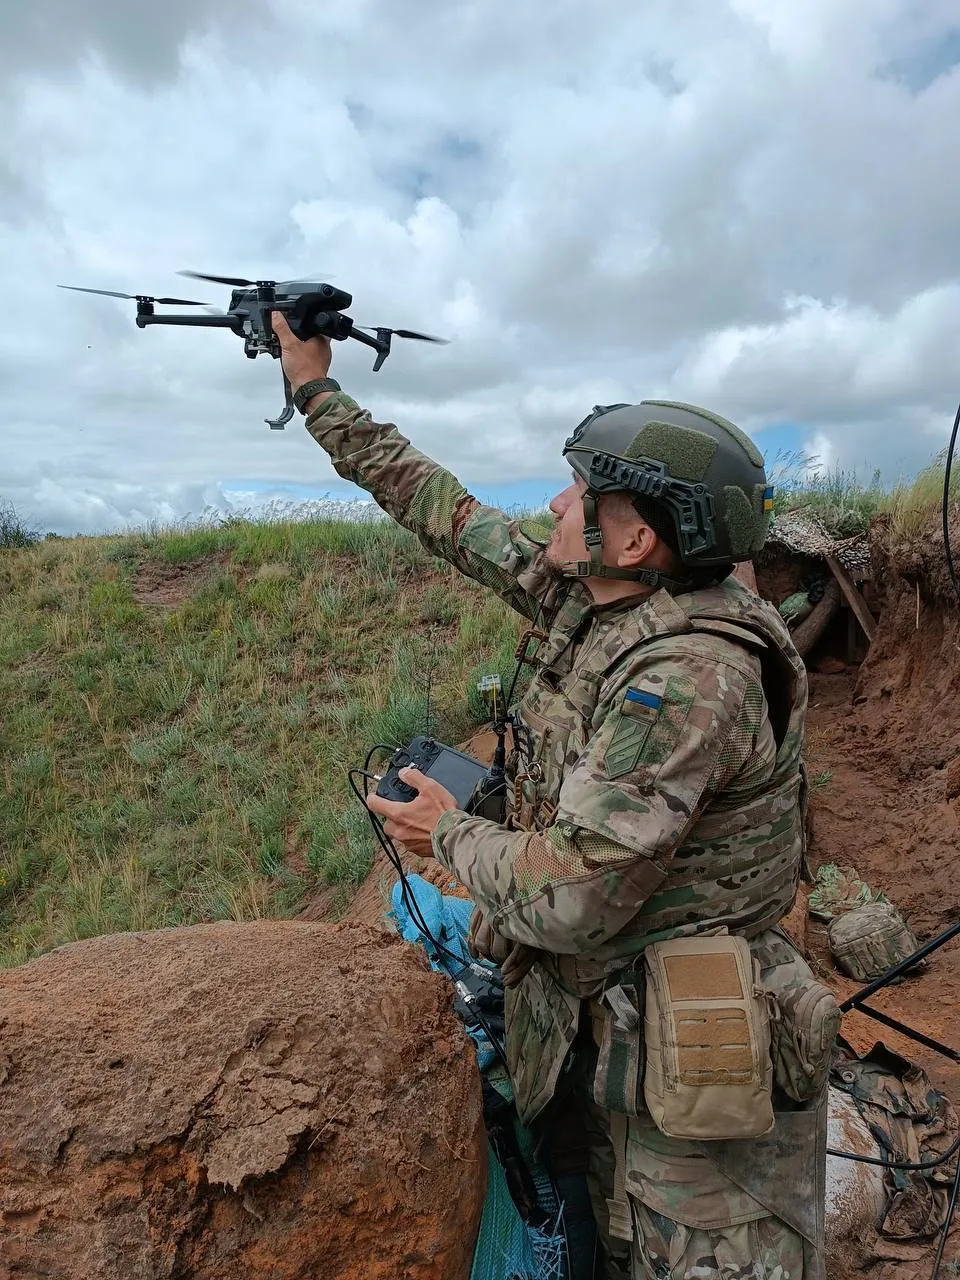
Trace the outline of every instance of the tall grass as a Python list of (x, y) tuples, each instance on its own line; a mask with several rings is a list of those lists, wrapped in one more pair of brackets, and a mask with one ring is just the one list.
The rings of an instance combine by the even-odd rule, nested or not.
[[(482, 711), (467, 693), (477, 670), (493, 670), (517, 638), (519, 622), (498, 600), (427, 555), (413, 537), (390, 521), (328, 522), (244, 522), (100, 539), (52, 540), (8, 551), (0, 563), (0, 961), (13, 964), (64, 942), (106, 932), (215, 920), (290, 915), (317, 886), (359, 884), (372, 861), (374, 845), (366, 814), (348, 788), (347, 775), (374, 741), (398, 743), (427, 728), (453, 742), (470, 733)], [(149, 590), (162, 579), (165, 604)]]
[(40, 539), (40, 533), (27, 524), (9, 501), (0, 500), (0, 550), (10, 548), (21, 548), (33, 545)]
[[(946, 460), (945, 450), (913, 479), (888, 486), (882, 484), (879, 470), (873, 473), (868, 483), (862, 482), (856, 473), (839, 467), (822, 468), (814, 456), (797, 451), (777, 454), (773, 460), (767, 460), (768, 473), (774, 485), (774, 517), (795, 511), (806, 512), (818, 517), (832, 537), (843, 538), (866, 532), (875, 516), (883, 514), (889, 517), (891, 530), (896, 536), (913, 537), (941, 510)], [(951, 473), (949, 501), (952, 505), (960, 499), (960, 466), (955, 466)]]

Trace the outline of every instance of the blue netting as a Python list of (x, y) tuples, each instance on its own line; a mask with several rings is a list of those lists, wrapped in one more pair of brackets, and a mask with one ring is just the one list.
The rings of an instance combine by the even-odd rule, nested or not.
[[(502, 1168), (488, 1142), (488, 1170), (487, 1189), (473, 1261), (470, 1280), (556, 1280), (564, 1275), (560, 1260), (564, 1251), (563, 1235), (548, 1235), (528, 1227), (517, 1211)], [(433, 884), (414, 874), (406, 876), (407, 888), (432, 936), (466, 964), (475, 962), (466, 947), (473, 902), (443, 894)], [(413, 919), (403, 899), (403, 889), (399, 880), (393, 887), (389, 914), (404, 939), (423, 946), (434, 969), (452, 976), (457, 970), (454, 962), (437, 951)], [(511, 1097), (510, 1087), (485, 1034), (469, 1031), (477, 1047), (478, 1067), (504, 1096)]]

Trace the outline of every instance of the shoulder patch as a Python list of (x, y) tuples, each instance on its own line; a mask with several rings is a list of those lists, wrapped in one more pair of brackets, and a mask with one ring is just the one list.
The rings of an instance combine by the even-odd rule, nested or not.
[(606, 776), (611, 780), (628, 775), (644, 765), (653, 772), (668, 759), (675, 749), (696, 696), (696, 688), (693, 681), (686, 677), (671, 674), (665, 681), (651, 682), (628, 687), (622, 697), (615, 724), (603, 761)]
[(604, 765), (608, 778), (613, 779), (623, 776), (635, 770), (642, 750), (662, 708), (663, 696), (657, 689), (641, 685), (628, 687), (622, 697), (615, 727), (604, 757)]
[(626, 692), (621, 709), (623, 713), (630, 714), (636, 708), (642, 707), (649, 710), (659, 710), (663, 700), (661, 695), (648, 690), (639, 689), (630, 687)]

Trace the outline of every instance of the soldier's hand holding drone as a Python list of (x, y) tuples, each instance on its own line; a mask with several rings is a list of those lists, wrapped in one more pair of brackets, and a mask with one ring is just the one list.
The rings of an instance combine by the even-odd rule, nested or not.
[(275, 311), (271, 313), (272, 326), (281, 347), (281, 365), (293, 392), (308, 381), (327, 378), (332, 360), (332, 347), (330, 339), (324, 336), (316, 336), (303, 341), (295, 336), (282, 313)]

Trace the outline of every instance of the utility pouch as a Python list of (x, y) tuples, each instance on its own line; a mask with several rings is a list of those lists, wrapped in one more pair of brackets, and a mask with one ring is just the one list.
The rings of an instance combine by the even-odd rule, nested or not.
[(841, 1021), (841, 1014), (835, 997), (829, 989), (811, 977), (798, 982), (795, 977), (786, 987), (776, 987), (775, 980), (777, 971), (776, 968), (764, 975), (764, 986), (775, 998), (777, 1010), (772, 1036), (775, 1085), (791, 1099), (800, 1103), (807, 1103), (818, 1096), (826, 1084), (833, 1058), (835, 1044)]
[(774, 1125), (769, 997), (758, 984), (759, 972), (746, 940), (738, 936), (723, 935), (683, 938), (652, 944), (645, 950), (646, 980), (644, 1099), (654, 1123), (666, 1136), (701, 1141), (757, 1138), (771, 1131)]
[(593, 1037), (598, 1050), (593, 1083), (593, 1098), (598, 1105), (614, 1113), (637, 1117), (644, 1110), (643, 1091), (643, 1018), (644, 978), (642, 970), (617, 975), (617, 984), (605, 989), (599, 1001), (591, 1001), (590, 1012), (593, 1028)]

